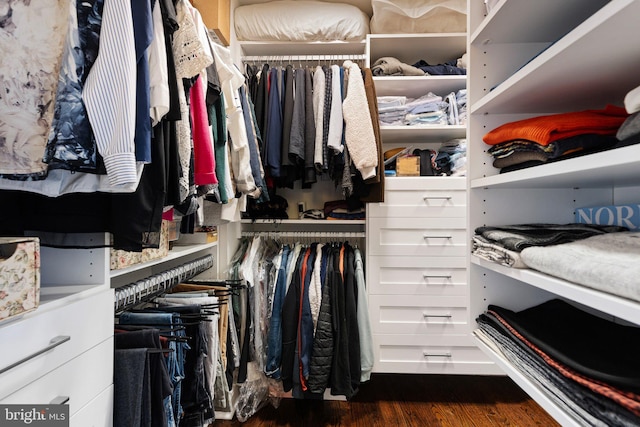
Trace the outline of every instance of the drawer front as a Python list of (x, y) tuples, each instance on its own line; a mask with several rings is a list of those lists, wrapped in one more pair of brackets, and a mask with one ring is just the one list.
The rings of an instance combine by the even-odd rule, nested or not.
[(42, 377), (0, 400), (1, 404), (47, 404), (60, 397), (68, 397), (69, 411), (72, 417), (76, 412), (113, 383), (113, 336), (103, 342), (76, 357)]
[[(10, 323), (0, 328), (0, 343), (13, 343), (5, 346), (0, 354), (0, 370), (8, 367), (26, 358), (26, 361), (0, 374), (0, 400), (25, 385), (37, 379), (113, 335), (113, 290), (107, 289), (89, 296), (72, 301), (67, 305), (48, 310), (43, 305), (32, 316)], [(42, 351), (52, 344), (57, 339), (60, 344), (33, 357), (30, 356)]]
[(470, 333), (467, 302), (467, 297), (437, 297), (405, 295), (370, 295), (369, 300), (369, 306), (370, 320), (373, 333), (396, 334), (429, 334), (433, 335), (464, 334)]
[(440, 177), (430, 176), (428, 177), (394, 177), (385, 179), (385, 191), (414, 190), (414, 191), (427, 190), (461, 190), (465, 191), (467, 187), (467, 181), (465, 177)]
[(468, 244), (465, 218), (435, 218), (431, 219), (415, 218), (370, 218), (368, 222), (368, 246), (370, 255), (405, 256), (466, 256)]
[(467, 204), (466, 195), (466, 191), (452, 190), (434, 190), (422, 189), (418, 190), (405, 189), (401, 190), (385, 191), (385, 198), (383, 203), (370, 203), (369, 216), (375, 217), (465, 217)]
[(70, 418), (70, 427), (113, 427), (113, 413), (114, 391), (113, 384), (79, 410)]
[(393, 257), (371, 256), (367, 264), (367, 284), (369, 294), (404, 295), (460, 296), (468, 295), (466, 264), (466, 257)]
[(375, 361), (373, 371), (392, 373), (456, 374), (483, 375), (489, 374), (494, 375), (503, 374), (497, 366), (479, 349), (470, 341), (468, 336), (450, 337), (436, 337), (409, 335), (393, 335), (377, 334), (373, 336)]

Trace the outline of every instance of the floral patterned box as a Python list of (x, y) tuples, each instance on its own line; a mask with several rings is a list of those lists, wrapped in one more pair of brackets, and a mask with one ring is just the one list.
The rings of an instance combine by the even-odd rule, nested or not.
[(40, 243), (38, 238), (32, 237), (0, 237), (0, 321), (34, 310), (38, 307), (40, 296)]
[(167, 257), (169, 250), (169, 221), (163, 220), (161, 226), (159, 248), (155, 249), (149, 248), (143, 249), (142, 252), (133, 252), (121, 250), (111, 249), (110, 254), (110, 270), (116, 270), (157, 259)]

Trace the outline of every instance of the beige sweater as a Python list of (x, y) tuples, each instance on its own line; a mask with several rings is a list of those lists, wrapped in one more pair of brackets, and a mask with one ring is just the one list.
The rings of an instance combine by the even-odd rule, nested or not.
[(365, 180), (375, 175), (378, 164), (378, 156), (372, 121), (367, 102), (363, 78), (359, 66), (348, 59), (343, 65), (348, 73), (347, 88), (347, 94), (342, 106), (345, 125), (345, 141), (354, 164)]

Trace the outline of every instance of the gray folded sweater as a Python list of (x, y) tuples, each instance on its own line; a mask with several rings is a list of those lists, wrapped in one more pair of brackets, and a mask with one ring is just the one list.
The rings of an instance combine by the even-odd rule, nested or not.
[(425, 75), (425, 72), (418, 68), (400, 61), (396, 58), (392, 57), (382, 57), (375, 61), (375, 62), (371, 67), (372, 74), (376, 76), (396, 76), (400, 75), (409, 76), (421, 76)]

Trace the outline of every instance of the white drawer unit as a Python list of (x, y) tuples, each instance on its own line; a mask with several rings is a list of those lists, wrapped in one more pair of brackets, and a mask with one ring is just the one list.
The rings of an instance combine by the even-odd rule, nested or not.
[(367, 283), (370, 295), (422, 295), (445, 296), (463, 296), (468, 295), (466, 265), (466, 257), (411, 257), (389, 256), (372, 256), (368, 266), (369, 282)]
[(468, 312), (467, 301), (465, 297), (446, 297), (414, 296), (410, 298), (404, 295), (371, 295), (369, 298), (370, 316), (373, 333), (404, 334), (435, 334), (439, 335), (462, 334), (468, 332)]
[(434, 256), (457, 256), (464, 257), (467, 253), (467, 246), (466, 217), (454, 218), (369, 218), (368, 231), (369, 250), (371, 255)]
[(67, 401), (70, 407), (69, 412), (71, 417), (96, 396), (111, 386), (113, 381), (113, 370), (108, 368), (113, 366), (113, 336), (105, 341), (74, 358), (20, 389), (10, 395), (0, 399), (1, 404), (46, 404), (58, 401)]
[(411, 373), (436, 374), (498, 374), (499, 370), (491, 363), (487, 359), (474, 343), (469, 335), (463, 335), (448, 337), (425, 335), (376, 334), (373, 336), (375, 357), (374, 372)]
[[(0, 399), (3, 399), (23, 386), (39, 378), (77, 356), (113, 336), (113, 291), (109, 289), (91, 289), (88, 295), (74, 295), (65, 300), (43, 305), (37, 310), (0, 328), (0, 342), (6, 343), (0, 356)], [(97, 365), (103, 370), (113, 372), (102, 365)]]

